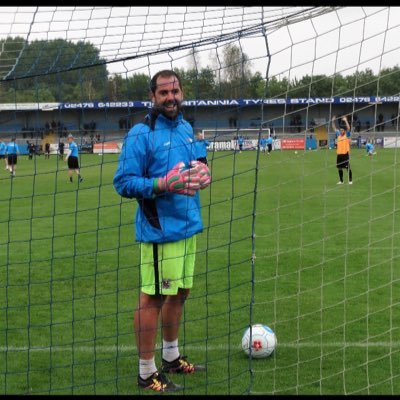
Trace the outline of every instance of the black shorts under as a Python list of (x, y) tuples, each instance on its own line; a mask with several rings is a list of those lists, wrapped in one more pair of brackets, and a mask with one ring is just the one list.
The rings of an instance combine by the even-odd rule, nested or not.
[(338, 169), (349, 168), (349, 163), (350, 165), (349, 158), (349, 153), (345, 153), (347, 154), (337, 154), (337, 158), (336, 165)]
[(78, 157), (73, 156), (69, 156), (68, 159), (68, 168), (71, 169), (79, 169), (79, 166)]
[(8, 164), (11, 165), (16, 165), (17, 163), (17, 154), (9, 154), (8, 157)]

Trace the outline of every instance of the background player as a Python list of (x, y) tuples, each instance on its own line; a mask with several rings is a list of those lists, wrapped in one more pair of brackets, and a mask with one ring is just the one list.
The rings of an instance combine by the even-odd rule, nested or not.
[(336, 142), (337, 146), (336, 151), (337, 152), (336, 165), (338, 170), (339, 178), (339, 182), (336, 184), (343, 184), (343, 169), (347, 169), (348, 173), (348, 182), (351, 186), (352, 182), (352, 171), (350, 165), (350, 138), (351, 134), (350, 130), (350, 126), (345, 115), (342, 120), (345, 124), (347, 131), (343, 128), (337, 129), (335, 121), (337, 116), (332, 116), (332, 127), (335, 132), (336, 138)]

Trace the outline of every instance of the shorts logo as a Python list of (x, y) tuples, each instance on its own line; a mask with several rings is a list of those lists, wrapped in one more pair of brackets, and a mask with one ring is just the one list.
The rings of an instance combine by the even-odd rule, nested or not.
[(170, 287), (170, 281), (168, 280), (162, 280), (162, 288), (165, 289), (169, 289)]

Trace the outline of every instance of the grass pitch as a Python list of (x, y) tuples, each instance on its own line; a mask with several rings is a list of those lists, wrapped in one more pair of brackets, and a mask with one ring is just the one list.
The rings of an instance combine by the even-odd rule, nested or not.
[[(395, 149), (379, 149), (376, 157), (365, 157), (365, 150), (352, 150), (353, 185), (337, 185), (336, 157), (333, 150), (299, 152), (275, 151), (269, 156), (252, 151), (240, 153), (218, 152), (208, 155), (213, 175), (213, 184), (201, 193), (205, 229), (199, 236), (194, 287), (186, 304), (180, 340), (181, 349), (192, 361), (207, 364), (207, 373), (173, 379), (185, 386), (184, 394), (395, 394), (400, 392), (400, 335), (399, 331), (400, 269), (400, 181), (399, 152)], [(83, 183), (69, 183), (64, 163), (54, 155), (48, 161), (42, 156), (29, 160), (24, 155), (19, 158), (16, 177), (11, 179), (7, 171), (0, 170), (0, 394), (141, 394), (136, 385), (137, 357), (133, 339), (132, 318), (138, 294), (139, 270), (138, 247), (134, 240), (135, 200), (121, 199), (112, 186), (117, 155), (84, 155), (80, 157)], [(242, 334), (250, 322), (267, 324), (277, 333), (278, 345), (275, 353), (267, 359), (249, 360), (240, 348)]]

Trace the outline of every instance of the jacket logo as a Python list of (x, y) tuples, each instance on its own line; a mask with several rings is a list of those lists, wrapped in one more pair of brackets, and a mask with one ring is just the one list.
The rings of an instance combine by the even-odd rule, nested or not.
[(171, 285), (169, 280), (162, 280), (162, 288), (165, 289), (169, 289)]

